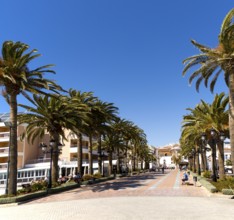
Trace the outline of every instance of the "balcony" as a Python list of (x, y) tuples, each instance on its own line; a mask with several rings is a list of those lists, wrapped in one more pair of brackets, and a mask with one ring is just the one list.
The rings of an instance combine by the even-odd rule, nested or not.
[(4, 142), (9, 141), (10, 136), (10, 132), (0, 132), (0, 142)]
[[(77, 153), (77, 147), (70, 147), (70, 153)], [(82, 147), (83, 154), (84, 153), (88, 154), (86, 153), (88, 153), (88, 148), (86, 147)], [(93, 154), (97, 154), (97, 151), (93, 151)]]
[(9, 154), (9, 147), (1, 147), (0, 150), (0, 157), (7, 157)]
[(6, 170), (7, 168), (7, 163), (0, 163), (0, 170)]

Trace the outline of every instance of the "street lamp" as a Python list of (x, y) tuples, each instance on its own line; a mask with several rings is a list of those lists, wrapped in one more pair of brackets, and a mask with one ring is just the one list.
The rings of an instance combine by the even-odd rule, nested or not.
[(59, 153), (61, 150), (63, 145), (60, 143), (57, 144), (58, 150), (54, 149), (56, 147), (56, 143), (54, 139), (50, 140), (49, 146), (47, 145), (43, 142), (40, 143), (39, 146), (42, 150), (44, 154), (50, 153), (50, 169), (49, 173), (48, 188), (51, 188), (52, 186), (52, 155), (56, 153)]
[(8, 126), (10, 130), (9, 141), (8, 155), (7, 168), (6, 184), (5, 192), (6, 196), (8, 193), (9, 173), (10, 158), (10, 154), (11, 140), (11, 134), (12, 126), (12, 122), (8, 121), (5, 121), (4, 124), (7, 128)]

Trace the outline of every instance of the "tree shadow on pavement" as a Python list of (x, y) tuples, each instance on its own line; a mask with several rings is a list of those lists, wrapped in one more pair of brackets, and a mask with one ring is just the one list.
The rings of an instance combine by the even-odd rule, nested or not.
[(149, 180), (153, 180), (157, 179), (157, 176), (163, 176), (167, 174), (150, 173), (150, 174), (139, 175), (126, 177), (122, 179), (118, 179), (114, 181), (96, 184), (95, 184), (91, 186), (92, 188), (91, 190), (94, 192), (100, 192), (112, 189), (113, 190), (118, 190), (129, 189), (133, 189), (138, 187), (145, 186), (148, 182)]

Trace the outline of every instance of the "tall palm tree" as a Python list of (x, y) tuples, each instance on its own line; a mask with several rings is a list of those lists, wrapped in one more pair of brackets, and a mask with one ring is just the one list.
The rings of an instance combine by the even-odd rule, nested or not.
[[(216, 131), (217, 135), (224, 131), (227, 137), (228, 135), (228, 113), (226, 108), (228, 103), (228, 97), (226, 97), (224, 93), (216, 94), (216, 95), (211, 105), (203, 101), (193, 109), (189, 108), (190, 114), (183, 117), (184, 118), (183, 122), (183, 126), (182, 137), (187, 138), (192, 135), (192, 137), (197, 144), (197, 146), (201, 146), (201, 133), (204, 132), (210, 136), (210, 128), (212, 128)], [(219, 152), (219, 168), (220, 178), (223, 178), (225, 173), (224, 170), (224, 155), (223, 142), (216, 137), (216, 140)], [(215, 144), (213, 147), (213, 141), (208, 143), (212, 145), (211, 147), (213, 151), (213, 156), (215, 156), (216, 148)], [(206, 164), (204, 160), (204, 155), (202, 155), (203, 165)], [(214, 162), (217, 159), (215, 157)]]
[(74, 112), (80, 113), (80, 112), (84, 113), (83, 118), (81, 121), (79, 119), (74, 131), (75, 135), (76, 133), (77, 139), (77, 163), (78, 171), (82, 176), (83, 174), (82, 165), (83, 161), (82, 154), (83, 156), (82, 145), (82, 137), (85, 132), (87, 129), (88, 124), (86, 123), (89, 118), (90, 114), (90, 106), (91, 106), (97, 101), (97, 97), (94, 97), (92, 92), (85, 92), (77, 91), (73, 89), (69, 90), (68, 100), (67, 100), (74, 108)]
[(20, 104), (20, 106), (26, 109), (28, 113), (19, 115), (19, 122), (28, 124), (26, 128), (24, 133), (22, 134), (22, 138), (27, 137), (28, 141), (33, 142), (37, 138), (43, 138), (46, 133), (49, 133), (51, 139), (55, 140), (55, 145), (52, 150), (57, 153), (52, 154), (53, 167), (52, 168), (52, 183), (57, 182), (59, 172), (58, 167), (58, 145), (61, 138), (66, 140), (65, 133), (65, 129), (74, 129), (77, 123), (77, 114), (78, 113), (74, 114), (74, 110), (72, 106), (67, 104), (64, 100), (59, 97), (55, 97), (41, 96), (34, 95), (33, 98), (32, 103), (34, 107), (29, 106)]
[(95, 97), (91, 97), (92, 99), (93, 100), (88, 100), (85, 104), (88, 106), (89, 110), (88, 116), (85, 120), (85, 124), (82, 127), (82, 133), (83, 133), (88, 136), (89, 140), (88, 151), (89, 151), (88, 155), (89, 159), (89, 168), (88, 172), (89, 174), (93, 174), (93, 141), (94, 137), (98, 142), (98, 156), (99, 172), (101, 172), (101, 136), (108, 128), (107, 123), (108, 123), (116, 118), (116, 116), (118, 108), (113, 105), (113, 103), (102, 102), (102, 101)]
[(224, 19), (222, 24), (220, 33), (218, 38), (219, 42), (218, 46), (215, 48), (211, 48), (198, 43), (192, 39), (192, 44), (200, 50), (202, 53), (188, 58), (184, 60), (185, 67), (183, 71), (183, 75), (187, 73), (191, 69), (194, 67), (199, 66), (198, 70), (192, 71), (189, 81), (191, 83), (197, 77), (196, 85), (196, 89), (199, 90), (199, 86), (203, 80), (206, 87), (209, 83), (209, 79), (211, 79), (210, 84), (210, 90), (213, 91), (215, 85), (218, 78), (221, 73), (224, 73), (224, 79), (229, 89), (229, 118), (230, 138), (233, 169), (234, 169), (234, 19), (234, 8), (229, 11), (229, 12)]
[(16, 195), (17, 187), (17, 95), (22, 94), (28, 98), (28, 93), (26, 92), (37, 94), (46, 94), (45, 89), (54, 91), (61, 90), (61, 87), (55, 84), (54, 82), (43, 77), (44, 73), (56, 73), (50, 69), (52, 65), (47, 65), (39, 67), (35, 69), (30, 70), (28, 66), (32, 60), (40, 56), (35, 49), (27, 53), (29, 46), (26, 44), (19, 42), (5, 41), (2, 46), (2, 57), (0, 57), (0, 86), (3, 87), (3, 94), (7, 101), (10, 107), (10, 120), (12, 124), (10, 138), (10, 169), (11, 171), (9, 175), (9, 188), (8, 193), (11, 194)]
[(89, 128), (87, 130), (89, 134), (90, 143), (89, 148), (89, 164), (90, 170), (89, 168), (89, 172), (91, 175), (93, 171), (92, 166), (92, 141), (93, 137), (96, 137), (98, 141), (98, 164), (100, 174), (101, 172), (101, 166), (102, 162), (101, 155), (101, 137), (109, 128), (107, 124), (116, 119), (117, 115), (118, 108), (114, 106), (114, 104), (113, 103), (109, 103), (99, 100), (93, 104), (91, 107), (91, 113), (88, 121), (86, 122), (89, 124)]

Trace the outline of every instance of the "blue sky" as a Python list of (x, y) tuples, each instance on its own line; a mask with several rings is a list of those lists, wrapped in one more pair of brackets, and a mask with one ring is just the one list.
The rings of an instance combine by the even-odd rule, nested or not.
[[(221, 24), (224, 17), (233, 6), (233, 0), (198, 0), (194, 1), (182, 0), (71, 0), (64, 1), (46, 0), (35, 1), (25, 0), (20, 1), (6, 0), (1, 0), (1, 7), (0, 22), (1, 26), (0, 37), (0, 45), (6, 40), (21, 41), (30, 45), (31, 50), (36, 48), (43, 56), (33, 62), (31, 67), (47, 64), (55, 64), (56, 75), (47, 75), (47, 78), (55, 79), (58, 83), (66, 89), (72, 88), (83, 91), (91, 91), (103, 101), (112, 102), (119, 108), (120, 116), (135, 123), (145, 131), (149, 144), (156, 146), (161, 146), (179, 141), (182, 117), (186, 114), (186, 108), (195, 106), (202, 99), (208, 102), (212, 102), (214, 94), (202, 86), (198, 94), (193, 86), (188, 86), (188, 76), (182, 77), (183, 66), (182, 62), (186, 57), (199, 53), (190, 42), (191, 38), (210, 47), (216, 47)], [(222, 76), (216, 86), (215, 93), (226, 91)], [(4, 99), (0, 96), (0, 112), (9, 112), (9, 108)], [(25, 103), (24, 99), (20, 98), (19, 103)]]

